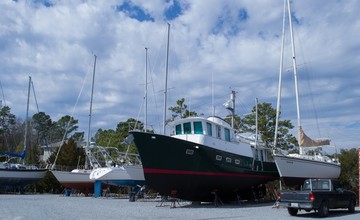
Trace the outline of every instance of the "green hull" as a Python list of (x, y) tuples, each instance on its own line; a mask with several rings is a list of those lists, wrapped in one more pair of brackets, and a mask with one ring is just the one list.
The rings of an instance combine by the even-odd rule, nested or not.
[[(218, 150), (191, 142), (167, 136), (140, 132), (131, 132), (134, 138), (135, 144), (139, 152), (144, 170), (145, 179), (148, 186), (159, 192), (162, 195), (176, 196), (178, 198), (191, 201), (214, 201), (215, 192), (222, 200), (235, 200), (239, 195), (242, 199), (252, 194), (251, 189), (265, 183), (280, 178), (274, 162), (267, 162), (261, 163), (258, 161), (253, 162), (253, 158), (247, 157)], [(219, 156), (222, 158), (220, 161)]]

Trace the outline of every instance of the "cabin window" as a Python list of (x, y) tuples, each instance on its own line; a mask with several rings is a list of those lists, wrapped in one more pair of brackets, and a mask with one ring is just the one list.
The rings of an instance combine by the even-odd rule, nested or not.
[(221, 161), (222, 160), (222, 156), (218, 155), (216, 155), (216, 160)]
[(182, 134), (181, 128), (181, 124), (177, 125), (176, 126), (175, 131), (176, 129), (176, 135)]
[(203, 134), (202, 122), (194, 122), (194, 133), (197, 134)]
[(226, 141), (230, 141), (230, 130), (226, 128), (225, 129), (225, 139)]
[(221, 138), (221, 127), (218, 125), (216, 125), (217, 135), (218, 138)]
[(184, 123), (183, 125), (184, 129), (184, 134), (191, 134), (191, 124), (189, 121), (188, 123)]
[(235, 164), (239, 165), (240, 164), (240, 160), (239, 159), (235, 159)]
[(226, 157), (226, 162), (231, 163), (232, 159), (228, 157)]
[(186, 149), (186, 154), (191, 155), (195, 154), (194, 153), (194, 150), (190, 149)]
[(206, 123), (207, 129), (207, 134), (210, 136), (212, 136), (212, 124), (208, 122)]

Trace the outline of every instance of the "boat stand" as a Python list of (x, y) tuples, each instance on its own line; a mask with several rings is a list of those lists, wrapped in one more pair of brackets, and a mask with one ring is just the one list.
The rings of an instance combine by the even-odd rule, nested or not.
[(222, 205), (223, 205), (223, 203), (217, 194), (217, 190), (215, 190), (210, 193), (214, 195), (214, 206), (218, 206), (219, 204)]
[[(169, 198), (168, 196), (162, 197), (160, 204), (155, 207), (163, 207), (170, 206), (170, 208), (174, 208), (181, 207), (178, 197), (177, 199), (176, 196), (177, 191), (173, 190), (172, 192), (171, 190), (171, 195)], [(170, 205), (166, 205), (167, 202), (170, 202)]]

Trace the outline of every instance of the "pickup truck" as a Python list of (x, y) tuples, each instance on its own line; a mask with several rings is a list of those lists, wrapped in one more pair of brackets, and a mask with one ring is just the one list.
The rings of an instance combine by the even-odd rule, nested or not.
[(288, 213), (293, 216), (297, 215), (298, 211), (305, 210), (307, 213), (313, 210), (318, 213), (319, 216), (324, 217), (328, 216), (329, 212), (329, 209), (347, 208), (349, 213), (354, 213), (357, 199), (357, 195), (353, 192), (342, 188), (337, 180), (329, 179), (309, 179), (305, 180), (301, 190), (281, 190), (278, 194), (278, 201), (280, 206), (288, 208)]

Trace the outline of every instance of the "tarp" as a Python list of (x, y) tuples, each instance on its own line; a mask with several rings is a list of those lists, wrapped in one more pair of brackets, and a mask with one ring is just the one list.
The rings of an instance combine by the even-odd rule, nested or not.
[(11, 157), (17, 157), (23, 159), (25, 158), (26, 152), (24, 149), (20, 154), (16, 153), (8, 152), (0, 152), (0, 154), (7, 155)]
[(305, 134), (301, 127), (299, 127), (299, 131), (298, 138), (299, 138), (298, 140), (299, 146), (306, 147), (312, 147), (317, 146), (330, 145), (330, 139), (325, 138), (317, 139), (312, 139)]

